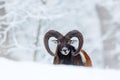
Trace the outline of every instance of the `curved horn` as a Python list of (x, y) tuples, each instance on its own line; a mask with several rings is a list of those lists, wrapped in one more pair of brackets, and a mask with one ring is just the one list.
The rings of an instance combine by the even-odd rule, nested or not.
[(76, 56), (78, 54), (81, 49), (83, 45), (83, 38), (82, 33), (78, 32), (80, 31), (74, 30), (69, 32), (68, 32), (65, 37), (69, 39), (71, 39), (73, 37), (77, 37), (79, 41), (79, 44), (77, 49), (76, 52), (75, 52), (71, 55)]
[(55, 56), (55, 55), (50, 49), (48, 44), (50, 43), (48, 41), (50, 37), (56, 37), (54, 38), (59, 39), (63, 37), (63, 35), (58, 32), (54, 30), (51, 30), (47, 32), (44, 37), (44, 44), (46, 49), (50, 55)]

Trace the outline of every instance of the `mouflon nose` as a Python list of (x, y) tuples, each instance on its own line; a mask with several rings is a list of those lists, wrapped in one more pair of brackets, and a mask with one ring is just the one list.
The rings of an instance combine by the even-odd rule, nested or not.
[(62, 51), (66, 52), (68, 50), (65, 46), (64, 48), (63, 46)]
[(64, 49), (63, 51), (65, 52), (68, 51)]

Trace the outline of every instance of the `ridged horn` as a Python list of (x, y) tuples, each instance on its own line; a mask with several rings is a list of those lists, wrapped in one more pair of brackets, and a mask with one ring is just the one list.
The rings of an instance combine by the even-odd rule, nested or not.
[(57, 31), (53, 30), (51, 30), (47, 32), (44, 37), (44, 44), (46, 49), (50, 55), (55, 56), (56, 56), (55, 53), (52, 52), (49, 47), (49, 41), (50, 37), (56, 37), (54, 38), (59, 39), (63, 37), (63, 35)]
[(80, 32), (76, 30), (73, 30), (69, 32), (65, 35), (66, 38), (71, 39), (73, 37), (74, 37), (78, 38), (79, 42), (78, 49), (77, 47), (76, 52), (72, 53), (73, 56), (77, 56), (75, 55), (79, 54), (79, 52), (81, 49), (83, 45), (83, 37), (81, 32), (80, 34)]

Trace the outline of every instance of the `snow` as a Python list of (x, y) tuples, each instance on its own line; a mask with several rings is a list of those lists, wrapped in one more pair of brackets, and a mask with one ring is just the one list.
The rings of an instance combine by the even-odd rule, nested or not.
[[(120, 31), (119, 25), (120, 17), (120, 4), (120, 0), (91, 0), (93, 1), (87, 0), (23, 0), (25, 1), (19, 0), (2, 0), (0, 4), (0, 10), (2, 13), (3, 11), (4, 15), (0, 16), (0, 56), (19, 61), (34, 61), (34, 59), (35, 58), (36, 62), (45, 63), (49, 63), (49, 64), (53, 62), (53, 57), (49, 55), (44, 46), (43, 42), (43, 38), (46, 32), (51, 29), (56, 30), (63, 34), (63, 35), (70, 31), (75, 29), (80, 31), (83, 34), (84, 38), (84, 43), (83, 48), (88, 54), (91, 58), (94, 65), (94, 67), (100, 68), (113, 66), (115, 66), (111, 68), (120, 68), (120, 49), (119, 51), (120, 43), (120, 37), (119, 39)], [(105, 23), (105, 31), (104, 30), (104, 27), (102, 27), (103, 24), (101, 23), (96, 6), (102, 7), (103, 9), (103, 14), (106, 9), (111, 17), (110, 20), (106, 20), (102, 23)], [(110, 37), (114, 39), (108, 44), (110, 44), (114, 43), (114, 46), (110, 45), (111, 46), (107, 47), (104, 44), (108, 42)], [(2, 5), (2, 1), (6, 3)], [(2, 9), (3, 8), (6, 10), (2, 11), (1, 11)], [(56, 48), (52, 47), (53, 51), (54, 50)], [(115, 49), (109, 49), (109, 47), (113, 48)], [(110, 52), (105, 52), (105, 50), (107, 50)], [(35, 57), (34, 57), (35, 53), (36, 51), (36, 57)], [(109, 61), (107, 63), (107, 65), (105, 61)], [(7, 27), (4, 26), (7, 25)], [(103, 32), (105, 33), (104, 35)], [(106, 41), (105, 43), (103, 42)], [(110, 64), (113, 63), (115, 64)]]
[(4, 58), (0, 58), (0, 80), (119, 80), (120, 78), (119, 73), (120, 75), (120, 70), (112, 70), (106, 69), (90, 68), (78, 66), (74, 66), (58, 65), (45, 64), (34, 62), (36, 63), (32, 62), (17, 62), (9, 60)]

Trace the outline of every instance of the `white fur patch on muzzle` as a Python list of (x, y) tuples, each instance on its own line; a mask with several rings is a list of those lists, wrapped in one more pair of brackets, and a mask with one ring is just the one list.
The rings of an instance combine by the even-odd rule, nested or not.
[(64, 55), (68, 55), (70, 51), (67, 47), (63, 47), (61, 53)]

